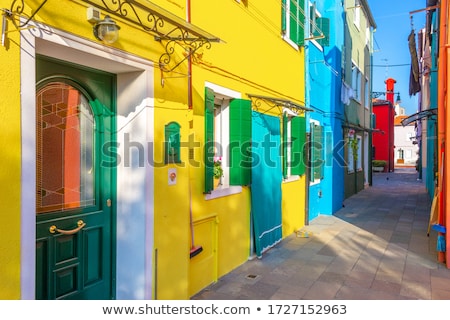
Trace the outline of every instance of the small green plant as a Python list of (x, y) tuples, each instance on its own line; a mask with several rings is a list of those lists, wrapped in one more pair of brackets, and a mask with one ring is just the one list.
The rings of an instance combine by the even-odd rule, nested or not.
[(351, 151), (352, 149), (353, 158), (355, 162), (358, 160), (358, 147), (359, 149), (358, 143), (358, 139), (355, 134), (356, 133), (354, 129), (350, 129), (348, 133), (349, 144)]
[(384, 160), (372, 160), (372, 166), (375, 167), (385, 167), (385, 166), (387, 162)]
[(218, 179), (218, 178), (222, 177), (223, 173), (222, 162), (221, 158), (215, 158), (214, 163), (214, 178)]

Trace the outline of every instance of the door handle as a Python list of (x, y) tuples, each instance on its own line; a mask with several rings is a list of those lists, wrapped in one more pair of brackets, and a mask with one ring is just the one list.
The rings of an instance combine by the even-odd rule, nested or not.
[(59, 229), (54, 225), (53, 225), (49, 228), (49, 232), (53, 234), (57, 232), (66, 235), (71, 235), (75, 234), (80, 231), (80, 230), (86, 226), (86, 222), (85, 224), (82, 219), (77, 222), (77, 228), (71, 230), (67, 230)]

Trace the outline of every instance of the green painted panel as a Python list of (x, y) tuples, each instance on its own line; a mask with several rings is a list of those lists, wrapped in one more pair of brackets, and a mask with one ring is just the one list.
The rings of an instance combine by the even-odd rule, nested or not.
[(312, 147), (311, 145), (312, 150), (311, 155), (312, 155), (311, 160), (312, 161), (311, 166), (312, 171), (311, 174), (311, 180), (313, 181), (316, 179), (323, 179), (323, 164), (324, 160), (323, 151), (324, 153), (323, 145), (324, 147), (323, 140), (323, 133), (322, 126), (318, 125), (312, 124), (312, 139), (311, 137)]
[(329, 46), (330, 44), (330, 22), (329, 18), (319, 17), (316, 20), (318, 28), (322, 33), (324, 36), (324, 38), (318, 39), (318, 43), (322, 46)]
[(54, 281), (55, 287), (54, 289), (55, 293), (55, 299), (61, 299), (70, 294), (75, 294), (78, 290), (77, 280), (78, 276), (78, 265), (72, 265), (66, 268), (58, 269), (54, 270), (53, 274), (54, 274)]
[(103, 239), (102, 232), (102, 228), (90, 228), (84, 231), (84, 242), (83, 244), (86, 249), (85, 251), (84, 264), (84, 270), (83, 285), (86, 286), (91, 284), (102, 279), (102, 261), (98, 261), (98, 257), (102, 255), (102, 246)]
[(230, 103), (230, 148), (230, 185), (248, 185), (251, 181), (251, 168), (252, 164), (250, 156), (252, 151), (250, 149), (252, 136), (251, 101), (243, 99), (233, 99)]
[(205, 137), (204, 154), (205, 174), (204, 193), (210, 193), (214, 188), (214, 142), (215, 144), (214, 137), (214, 91), (209, 88), (205, 88), (205, 114), (204, 118), (205, 124)]
[(36, 294), (35, 299), (40, 300), (45, 299), (48, 295), (48, 250), (49, 250), (48, 246), (48, 242), (46, 238), (42, 239), (38, 239), (36, 243)]
[(66, 236), (61, 236), (55, 237), (55, 257), (56, 263), (57, 263), (70, 259), (76, 258), (77, 254), (77, 250), (76, 235), (68, 235)]
[(304, 149), (306, 141), (306, 121), (305, 117), (294, 117), (291, 121), (291, 137), (292, 141), (291, 150), (291, 175), (303, 175), (305, 172)]
[(165, 164), (174, 163), (181, 163), (180, 150), (180, 143), (181, 139), (180, 132), (180, 127), (181, 127), (178, 123), (174, 122), (169, 122), (165, 127)]

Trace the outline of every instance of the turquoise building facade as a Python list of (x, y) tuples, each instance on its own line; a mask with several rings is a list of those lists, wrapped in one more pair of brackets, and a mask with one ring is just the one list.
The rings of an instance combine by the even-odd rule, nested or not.
[[(306, 24), (305, 44), (306, 106), (314, 111), (308, 113), (307, 127), (310, 144), (310, 159), (308, 206), (308, 219), (312, 220), (320, 214), (332, 214), (342, 207), (343, 195), (344, 156), (343, 147), (343, 104), (341, 100), (341, 89), (343, 76), (342, 69), (342, 51), (344, 43), (343, 3), (329, 0), (323, 0), (314, 2), (305, 1), (305, 11), (309, 16), (310, 23)], [(324, 35), (318, 34), (317, 28), (322, 28)]]

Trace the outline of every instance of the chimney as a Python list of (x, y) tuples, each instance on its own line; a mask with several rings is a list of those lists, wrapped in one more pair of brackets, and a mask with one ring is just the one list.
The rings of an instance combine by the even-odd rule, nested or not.
[(393, 106), (394, 104), (394, 85), (396, 82), (397, 81), (392, 78), (387, 78), (389, 79), (385, 80), (386, 86), (386, 100), (390, 101)]

